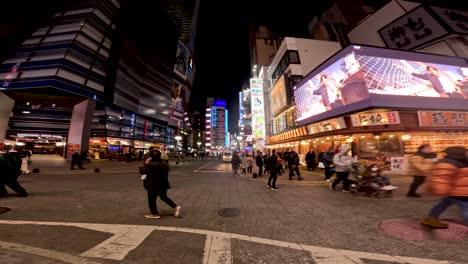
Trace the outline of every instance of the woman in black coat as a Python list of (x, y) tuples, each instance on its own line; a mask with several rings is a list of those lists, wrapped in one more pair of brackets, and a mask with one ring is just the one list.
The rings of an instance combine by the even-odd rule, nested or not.
[(146, 177), (144, 180), (144, 187), (147, 191), (148, 203), (151, 213), (152, 214), (145, 215), (146, 218), (151, 218), (156, 219), (160, 218), (160, 216), (157, 207), (156, 200), (158, 196), (163, 201), (175, 210), (174, 217), (180, 217), (181, 213), (181, 207), (176, 205), (167, 195), (167, 191), (170, 187), (168, 179), (169, 165), (161, 159), (161, 152), (157, 150), (151, 152), (150, 157), (146, 162)]

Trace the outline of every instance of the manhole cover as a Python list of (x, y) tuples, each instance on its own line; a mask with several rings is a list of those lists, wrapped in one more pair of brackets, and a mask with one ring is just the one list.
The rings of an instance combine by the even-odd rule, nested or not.
[(426, 227), (420, 225), (420, 219), (391, 219), (383, 221), (378, 224), (378, 229), (384, 233), (388, 235), (397, 237), (408, 240), (462, 240), (468, 238), (468, 227), (460, 224), (455, 223), (452, 220), (444, 221), (450, 225), (447, 229), (434, 229)]
[(237, 217), (241, 215), (240, 209), (238, 208), (225, 208), (218, 211), (218, 214), (223, 217)]
[(11, 209), (9, 208), (4, 207), (0, 207), (0, 214), (1, 214), (11, 211)]

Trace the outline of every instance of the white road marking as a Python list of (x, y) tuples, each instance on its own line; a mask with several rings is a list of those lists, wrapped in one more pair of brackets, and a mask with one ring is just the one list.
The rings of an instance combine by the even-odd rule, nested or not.
[(233, 260), (231, 252), (231, 239), (230, 234), (226, 233), (216, 232), (211, 233), (213, 234), (208, 234), (205, 243), (204, 255), (203, 260), (203, 264), (233, 263)]
[(205, 167), (210, 165), (216, 161), (212, 161), (207, 164), (198, 168), (199, 169), (197, 169), (192, 172), (199, 172), (200, 170), (201, 169)]
[(43, 249), (35, 247), (29, 246), (13, 243), (8, 242), (0, 241), (0, 248), (11, 250), (19, 251), (24, 253), (36, 255), (69, 263), (74, 264), (98, 264), (100, 263), (85, 258), (79, 257), (70, 254), (49, 250)]
[[(362, 259), (389, 261), (397, 263), (416, 264), (455, 264), (455, 262), (402, 256), (394, 256), (383, 254), (344, 250), (314, 246), (255, 237), (237, 234), (196, 229), (172, 227), (155, 226), (133, 225), (98, 224), (86, 223), (50, 222), (28, 221), (0, 220), (0, 224), (7, 224), (20, 225), (27, 224), (61, 226), (71, 226), (115, 234), (113, 236), (100, 244), (82, 254), (88, 256), (117, 260), (122, 260), (132, 250), (142, 243), (152, 231), (172, 231), (206, 235), (205, 248), (203, 260), (203, 264), (222, 263), (232, 263), (231, 239), (235, 239), (281, 247), (294, 249), (308, 251), (317, 264), (363, 264)], [(68, 254), (63, 254), (64, 257), (69, 260)], [(25, 246), (23, 250), (29, 250), (30, 248)], [(34, 248), (31, 253), (34, 254)]]

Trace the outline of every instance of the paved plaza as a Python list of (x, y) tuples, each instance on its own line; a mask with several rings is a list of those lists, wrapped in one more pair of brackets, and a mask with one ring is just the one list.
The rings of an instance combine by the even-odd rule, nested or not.
[[(212, 160), (171, 163), (169, 196), (183, 208), (183, 218), (174, 218), (172, 209), (158, 200), (162, 219), (147, 219), (143, 217), (148, 211), (146, 197), (137, 169), (141, 162), (95, 161), (85, 165), (86, 169), (70, 171), (67, 163), (63, 161), (35, 160), (32, 166), (40, 168), (41, 173), (20, 176), (20, 182), (31, 194), (25, 198), (12, 195), (0, 199), (0, 206), (12, 210), (0, 215), (0, 263), (236, 263), (344, 263), (382, 264), (391, 263), (468, 263), (468, 229), (460, 224), (457, 207), (451, 208), (443, 215), (451, 225), (447, 232), (422, 229), (417, 224), (417, 219), (427, 213), (438, 198), (427, 194), (418, 200), (405, 197), (410, 178), (404, 175), (394, 175), (391, 180), (399, 187), (391, 198), (378, 199), (329, 191), (321, 173), (303, 171), (304, 181), (289, 181), (287, 175), (278, 176), (278, 190), (266, 190), (266, 177), (254, 179), (247, 175), (233, 176), (228, 163)], [(235, 213), (220, 216), (222, 211)], [(98, 166), (101, 173), (93, 173)], [(448, 232), (458, 235), (451, 237)]]

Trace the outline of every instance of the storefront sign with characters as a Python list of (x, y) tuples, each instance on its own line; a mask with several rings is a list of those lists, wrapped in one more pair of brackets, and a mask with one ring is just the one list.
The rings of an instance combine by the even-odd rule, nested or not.
[(391, 165), (391, 170), (394, 171), (399, 171), (406, 170), (406, 164), (405, 157), (391, 157), (390, 161)]
[(419, 125), (421, 127), (447, 126), (451, 127), (456, 126), (468, 126), (468, 112), (464, 112), (442, 111), (418, 111)]
[(400, 124), (400, 120), (398, 112), (394, 111), (390, 111), (392, 112), (382, 112), (362, 113), (356, 114), (351, 116), (352, 123), (354, 127), (365, 126), (387, 125), (390, 124)]

